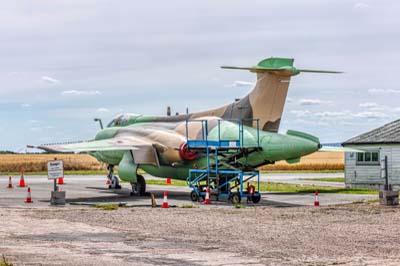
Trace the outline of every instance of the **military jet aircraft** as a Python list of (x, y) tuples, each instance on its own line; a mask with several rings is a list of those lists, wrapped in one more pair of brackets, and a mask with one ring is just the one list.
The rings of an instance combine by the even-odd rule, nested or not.
[(114, 166), (118, 166), (118, 175), (122, 180), (130, 182), (132, 186), (132, 195), (144, 195), (146, 190), (145, 178), (137, 172), (139, 168), (153, 176), (167, 178), (186, 180), (190, 169), (205, 169), (209, 163), (204, 150), (192, 148), (188, 143), (189, 140), (206, 140), (211, 142), (221, 140), (241, 140), (240, 149), (240, 154), (234, 153), (225, 158), (225, 167), (231, 167), (237, 169), (254, 169), (260, 166), (282, 160), (292, 163), (298, 162), (301, 157), (321, 149), (321, 145), (317, 137), (301, 132), (290, 130), (285, 134), (279, 134), (278, 131), (291, 77), (303, 72), (320, 73), (342, 73), (335, 71), (330, 71), (298, 69), (293, 66), (294, 59), (284, 58), (266, 58), (253, 67), (237, 67), (225, 66), (221, 68), (248, 70), (257, 74), (257, 80), (255, 86), (248, 95), (234, 102), (221, 107), (206, 111), (173, 116), (152, 116), (129, 114), (121, 114), (116, 117), (91, 140), (79, 143), (65, 144), (48, 144), (37, 147), (50, 152), (87, 152), (101, 162), (107, 163), (109, 172), (108, 177), (112, 182), (112, 188), (119, 188), (119, 179), (113, 174)]

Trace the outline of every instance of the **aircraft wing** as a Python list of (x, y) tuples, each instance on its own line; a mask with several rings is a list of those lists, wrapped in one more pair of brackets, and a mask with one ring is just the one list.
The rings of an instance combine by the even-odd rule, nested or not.
[(137, 137), (131, 136), (125, 136), (121, 137), (117, 137), (108, 139), (100, 140), (94, 140), (72, 143), (46, 144), (40, 145), (34, 148), (41, 149), (50, 152), (57, 152), (68, 153), (72, 152), (77, 153), (83, 152), (100, 151), (125, 150), (136, 150), (140, 147), (152, 145), (150, 142)]

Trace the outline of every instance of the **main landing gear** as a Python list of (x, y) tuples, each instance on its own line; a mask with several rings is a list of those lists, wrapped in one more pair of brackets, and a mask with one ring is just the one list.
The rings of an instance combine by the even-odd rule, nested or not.
[(144, 177), (141, 175), (137, 175), (137, 182), (135, 183), (131, 183), (132, 188), (132, 192), (129, 194), (132, 196), (145, 196), (146, 192), (146, 183)]
[[(146, 192), (146, 183), (144, 177), (141, 175), (137, 175), (137, 182), (132, 182), (131, 184), (132, 188), (132, 192), (130, 192), (131, 197), (132, 196), (145, 196)], [(109, 172), (107, 176), (107, 177), (109, 181), (109, 189), (121, 189), (121, 187), (120, 182), (118, 177), (114, 175), (114, 166), (112, 165), (107, 166)]]
[(111, 189), (121, 189), (121, 185), (119, 183), (119, 179), (118, 177), (114, 175), (114, 167), (113, 165), (109, 165), (107, 168), (109, 172), (107, 176), (107, 178), (110, 182), (108, 183), (110, 183), (108, 188)]

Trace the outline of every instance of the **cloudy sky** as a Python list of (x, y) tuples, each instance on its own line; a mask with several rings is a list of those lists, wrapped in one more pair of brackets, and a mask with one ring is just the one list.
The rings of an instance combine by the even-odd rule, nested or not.
[(33, 144), (88, 139), (94, 137), (99, 125), (93, 122), (93, 117), (101, 117), (106, 122), (116, 114), (122, 112), (157, 115), (165, 114), (166, 105), (171, 105), (174, 111), (183, 112), (187, 106), (190, 111), (198, 111), (221, 105), (245, 94), (250, 90), (256, 76), (248, 72), (219, 69), (220, 65), (254, 65), (262, 59), (270, 56), (295, 58), (295, 65), (300, 68), (343, 70), (345, 75), (303, 74), (296, 76), (292, 80), (280, 130), (295, 129), (316, 135), (324, 142), (342, 141), (400, 117), (400, 87), (398, 79), (400, 52), (400, 1), (394, 1), (249, 1), (215, 0), (195, 1), (90, 1), (54, 0), (27, 1), (1, 1), (0, 9), (0, 149), (22, 150), (26, 144)]

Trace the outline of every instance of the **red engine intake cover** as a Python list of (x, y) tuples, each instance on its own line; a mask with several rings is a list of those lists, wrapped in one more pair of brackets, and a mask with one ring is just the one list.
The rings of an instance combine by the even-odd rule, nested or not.
[(184, 160), (188, 160), (190, 161), (196, 159), (198, 155), (197, 153), (189, 150), (187, 144), (188, 143), (182, 143), (179, 150), (180, 155)]

